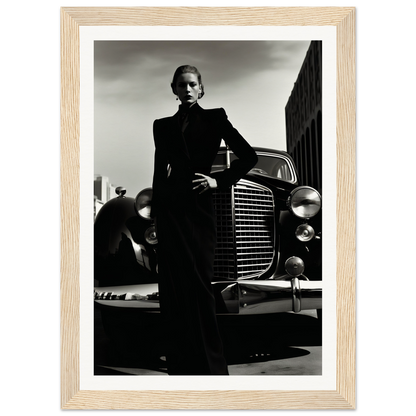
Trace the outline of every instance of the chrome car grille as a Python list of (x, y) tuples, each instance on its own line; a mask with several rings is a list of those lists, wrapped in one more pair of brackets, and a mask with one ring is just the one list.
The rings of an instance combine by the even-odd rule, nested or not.
[(217, 244), (214, 265), (214, 275), (216, 279), (227, 279), (250, 278), (261, 275), (271, 266), (274, 255), (274, 201), (272, 192), (268, 188), (242, 179), (228, 191), (214, 191), (214, 203), (217, 221)]

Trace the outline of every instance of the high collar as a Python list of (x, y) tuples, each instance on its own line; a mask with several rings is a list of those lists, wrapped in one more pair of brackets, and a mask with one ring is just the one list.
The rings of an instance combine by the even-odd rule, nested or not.
[(197, 111), (201, 108), (197, 102), (196, 100), (194, 103), (193, 103), (189, 106), (185, 106), (182, 104), (179, 105), (178, 113), (181, 115), (187, 114), (191, 114)]

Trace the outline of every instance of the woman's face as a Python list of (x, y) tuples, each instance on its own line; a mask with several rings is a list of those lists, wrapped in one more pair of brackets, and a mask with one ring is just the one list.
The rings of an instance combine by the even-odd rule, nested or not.
[(183, 105), (190, 105), (198, 100), (198, 95), (201, 91), (200, 85), (198, 81), (198, 75), (191, 73), (184, 73), (179, 76), (176, 82), (175, 91), (179, 99)]

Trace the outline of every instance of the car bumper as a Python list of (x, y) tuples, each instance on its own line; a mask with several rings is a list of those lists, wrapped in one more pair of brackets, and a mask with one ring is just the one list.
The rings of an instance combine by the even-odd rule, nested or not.
[[(219, 282), (214, 282), (213, 287), (216, 300), (217, 314), (251, 315), (268, 314), (293, 311), (297, 313), (305, 310), (322, 309), (322, 282), (302, 280), (296, 278), (289, 280), (268, 280), (264, 281), (246, 280)], [(95, 288), (95, 305), (106, 308), (128, 308), (145, 313), (159, 313), (158, 284), (144, 284), (138, 285), (103, 287)]]

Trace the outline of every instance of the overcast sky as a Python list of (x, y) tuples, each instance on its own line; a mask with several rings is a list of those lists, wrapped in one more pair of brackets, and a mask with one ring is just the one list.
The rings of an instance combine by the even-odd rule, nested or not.
[(126, 187), (128, 196), (134, 197), (141, 189), (152, 185), (154, 147), (153, 143), (152, 126), (155, 119), (172, 115), (177, 111), (178, 103), (170, 88), (173, 73), (178, 66), (186, 64), (194, 65), (200, 70), (206, 93), (199, 103), (204, 108), (223, 107), (232, 123), (251, 145), (286, 150), (285, 123), (285, 107), (305, 57), (311, 41), (95, 41), (94, 78), (95, 99), (94, 152), (94, 173), (109, 177), (112, 184)]

